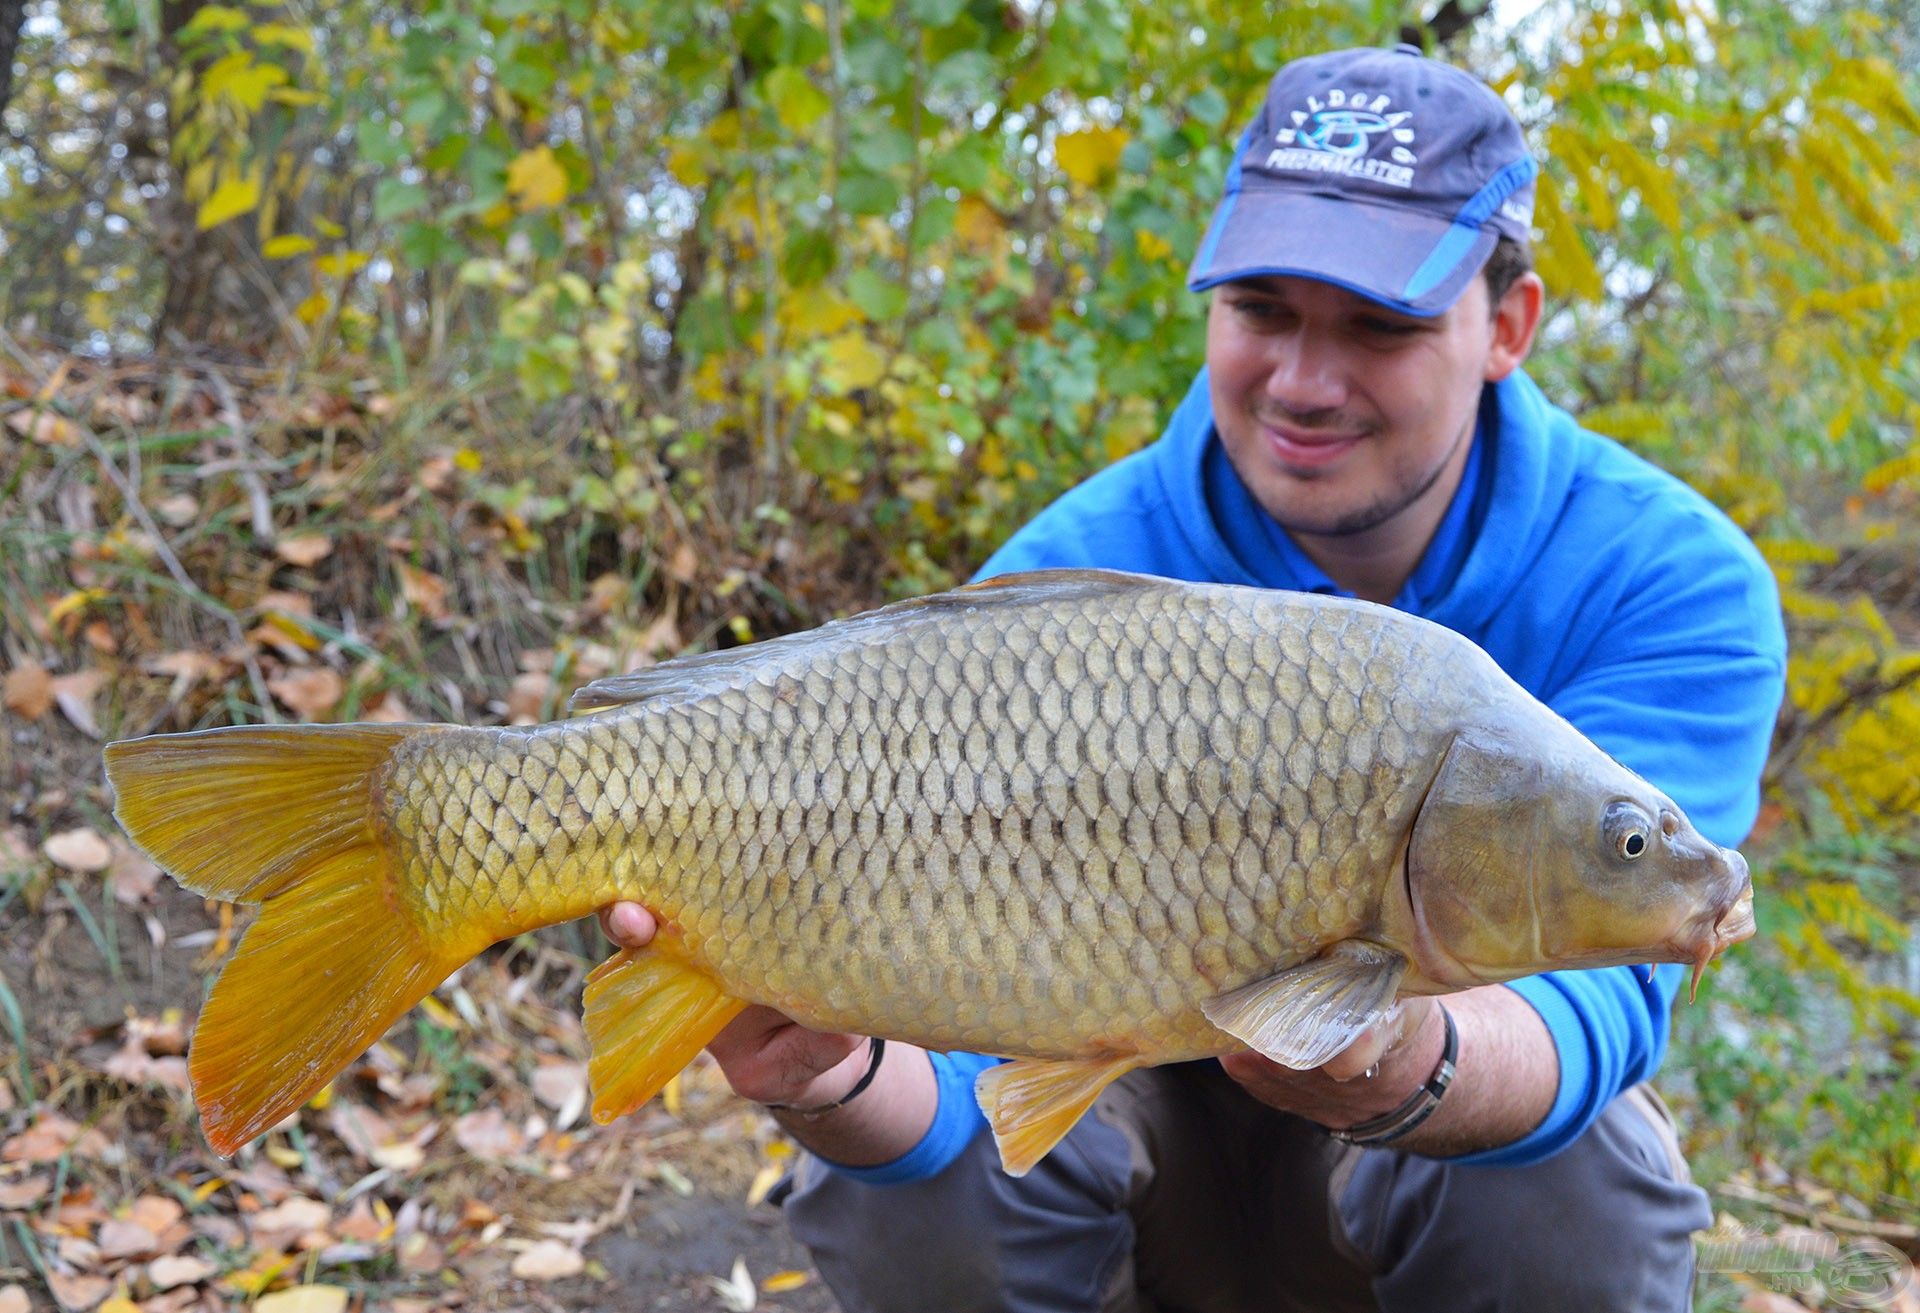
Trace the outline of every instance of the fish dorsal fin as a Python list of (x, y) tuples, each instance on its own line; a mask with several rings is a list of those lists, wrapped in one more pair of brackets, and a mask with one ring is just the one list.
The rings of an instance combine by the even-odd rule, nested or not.
[(638, 1108), (668, 1083), (746, 1004), (725, 994), (708, 974), (654, 949), (626, 950), (605, 961), (588, 978), (585, 989), (585, 1029), (590, 1049), (589, 1073), (594, 1121), (603, 1124)]
[(638, 671), (594, 681), (578, 690), (569, 701), (572, 711), (581, 712), (632, 704), (670, 693), (697, 695), (737, 686), (768, 668), (837, 644), (858, 645), (887, 639), (921, 624), (938, 622), (958, 609), (1036, 604), (1056, 605), (1098, 594), (1168, 584), (1166, 579), (1115, 571), (1084, 569), (1054, 569), (1004, 575), (941, 593), (901, 601), (799, 633), (734, 648), (672, 659)]
[(1279, 1064), (1298, 1070), (1318, 1068), (1353, 1042), (1391, 1006), (1408, 963), (1400, 954), (1362, 941), (1342, 941), (1317, 958), (1204, 1002), (1201, 1009), (1213, 1024)]
[(1004, 1169), (1010, 1176), (1022, 1177), (1067, 1134), (1110, 1082), (1142, 1064), (1134, 1054), (1097, 1059), (1023, 1059), (985, 1069), (976, 1079), (975, 1096), (991, 1126)]

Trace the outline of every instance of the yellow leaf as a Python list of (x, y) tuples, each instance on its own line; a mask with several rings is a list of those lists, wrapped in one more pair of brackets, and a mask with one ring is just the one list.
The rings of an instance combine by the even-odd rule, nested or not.
[(784, 1293), (799, 1289), (808, 1284), (811, 1279), (809, 1272), (797, 1270), (785, 1270), (769, 1276), (761, 1285), (762, 1293), (770, 1295)]
[(886, 357), (863, 333), (851, 331), (832, 338), (825, 345), (821, 379), (831, 391), (842, 393), (872, 386), (884, 376), (887, 364)]
[(1115, 128), (1094, 128), (1061, 135), (1056, 140), (1054, 146), (1056, 162), (1071, 179), (1084, 186), (1093, 186), (1115, 167), (1129, 138), (1125, 131)]
[(331, 303), (330, 295), (323, 291), (316, 291), (303, 300), (295, 309), (295, 315), (303, 324), (312, 325), (326, 314)]
[(455, 467), (468, 474), (479, 473), (483, 466), (483, 459), (480, 453), (469, 447), (463, 446), (456, 451), (453, 460)]
[(363, 252), (346, 251), (330, 253), (315, 260), (315, 269), (322, 274), (333, 277), (344, 277), (356, 272), (369, 262), (369, 256)]
[(1135, 233), (1135, 245), (1140, 255), (1151, 263), (1165, 260), (1173, 254), (1172, 244), (1158, 234), (1146, 229), (1138, 229)]
[(200, 79), (201, 94), (207, 101), (224, 101), (251, 114), (261, 108), (271, 90), (290, 81), (287, 71), (274, 64), (256, 62), (249, 51), (239, 49), (210, 65)]
[(544, 146), (523, 152), (513, 160), (508, 169), (507, 186), (523, 212), (558, 205), (568, 194), (567, 176), (551, 148)]
[(348, 1292), (345, 1288), (320, 1285), (307, 1285), (271, 1293), (260, 1298), (253, 1306), (254, 1313), (344, 1313), (348, 1300)]
[(254, 39), (261, 44), (276, 44), (295, 48), (307, 53), (314, 53), (314, 43), (310, 32), (303, 27), (276, 23), (258, 24), (253, 30)]
[(746, 1198), (746, 1203), (749, 1208), (755, 1207), (762, 1203), (784, 1173), (784, 1169), (776, 1163), (767, 1163), (760, 1168), (750, 1185)]
[(70, 616), (78, 613), (107, 596), (107, 589), (96, 587), (69, 592), (52, 605), (45, 616), (49, 624), (56, 624)]
[(965, 243), (976, 250), (984, 251), (995, 243), (1004, 231), (1004, 224), (999, 214), (991, 205), (976, 197), (966, 195), (958, 204), (955, 216), (955, 230)]
[(98, 1306), (96, 1313), (139, 1313), (139, 1306), (123, 1294), (110, 1298)]
[(256, 167), (239, 174), (229, 172), (212, 193), (199, 207), (196, 219), (197, 228), (204, 231), (230, 219), (253, 210), (258, 204), (261, 196), (261, 173)]
[(820, 284), (800, 290), (782, 301), (779, 314), (782, 325), (791, 332), (807, 338), (827, 337), (851, 325), (862, 321), (865, 317), (849, 299), (833, 288)]
[(695, 144), (679, 143), (670, 148), (667, 162), (669, 170), (677, 180), (688, 186), (700, 186), (707, 182), (710, 172), (705, 151)]
[(297, 234), (284, 234), (270, 239), (262, 245), (262, 253), (266, 258), (273, 259), (286, 258), (308, 252), (315, 249), (315, 242), (309, 237)]

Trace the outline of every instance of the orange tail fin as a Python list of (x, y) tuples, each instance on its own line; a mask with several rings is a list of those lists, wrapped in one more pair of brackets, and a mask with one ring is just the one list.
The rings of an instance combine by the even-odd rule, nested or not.
[(232, 728), (111, 743), (104, 755), (116, 795), (116, 817), (135, 842), (190, 890), (225, 900), (267, 904), (216, 983), (199, 1020), (190, 1053), (191, 1080), (207, 1137), (216, 1152), (228, 1155), (294, 1111), (478, 948), (430, 944), (399, 895), (396, 862), (375, 815), (378, 774), (399, 742), (418, 733), (458, 732), (426, 724)]

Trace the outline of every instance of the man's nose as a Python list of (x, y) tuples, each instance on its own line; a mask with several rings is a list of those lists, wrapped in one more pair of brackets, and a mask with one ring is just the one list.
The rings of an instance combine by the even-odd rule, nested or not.
[(1265, 391), (1269, 398), (1290, 413), (1302, 416), (1343, 406), (1347, 399), (1347, 392), (1336, 352), (1310, 334), (1296, 333), (1283, 336), (1274, 342)]

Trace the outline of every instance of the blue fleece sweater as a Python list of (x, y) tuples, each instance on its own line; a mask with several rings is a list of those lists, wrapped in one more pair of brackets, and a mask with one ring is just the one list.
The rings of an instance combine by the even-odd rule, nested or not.
[[(1468, 468), (1438, 532), (1394, 605), (1454, 629), (1485, 648), (1511, 676), (1621, 761), (1670, 794), (1704, 835), (1726, 846), (1741, 842), (1756, 816), (1760, 775), (1784, 684), (1785, 639), (1773, 577), (1743, 533), (1697, 493), (1609, 440), (1586, 431), (1518, 373), (1485, 391)], [(1159, 441), (1070, 491), (1015, 535), (987, 563), (980, 576), (1044, 567), (1106, 567), (1192, 580), (1344, 594), (1258, 505), (1230, 466), (1213, 424), (1203, 370)], [(1656, 1071), (1667, 1044), (1670, 1008), (1686, 970), (1669, 964), (1651, 972), (1626, 967), (1546, 973), (1510, 984), (1543, 1018), (1558, 1050), (1560, 1077), (1554, 1105), (1538, 1128), (1518, 1142), (1461, 1161), (1518, 1164), (1546, 1158), (1578, 1137), (1617, 1093)], [(948, 1165), (986, 1124), (972, 1096), (972, 1079), (993, 1057), (934, 1054), (940, 1106), (926, 1137), (899, 1160), (849, 1173), (873, 1182), (925, 1179)]]

